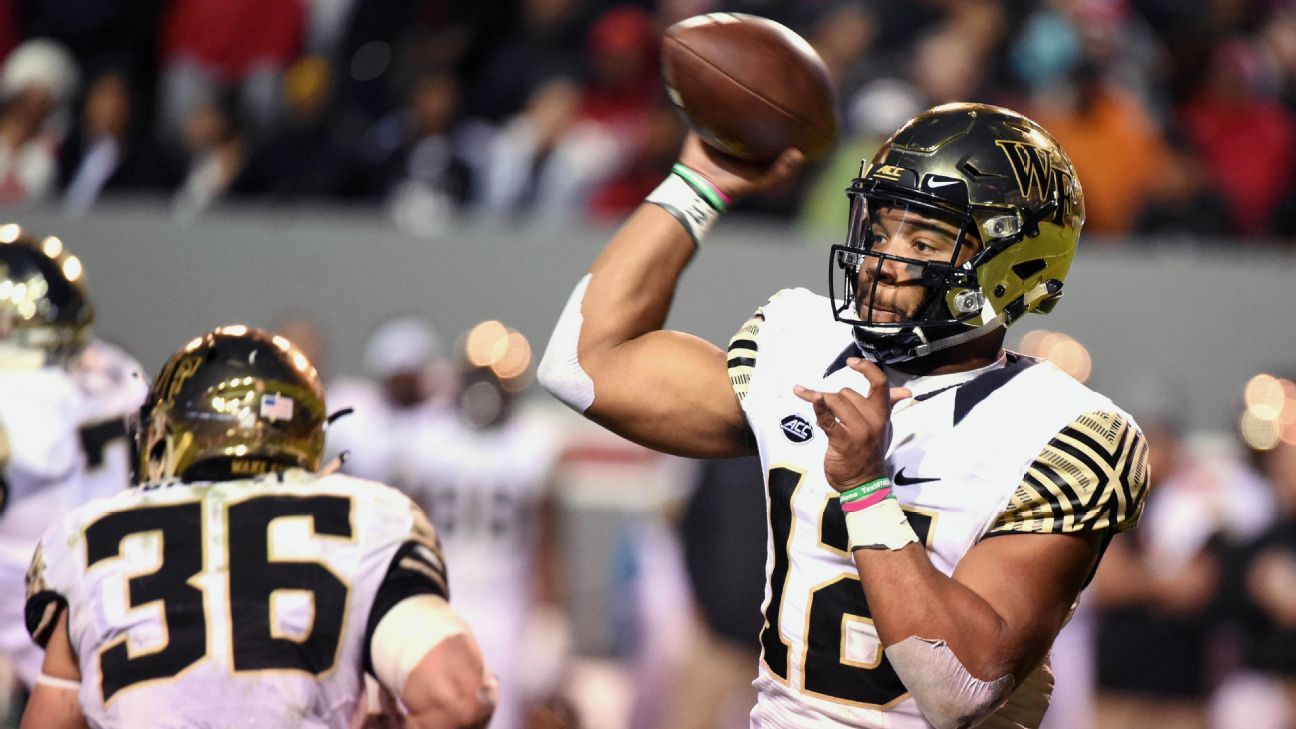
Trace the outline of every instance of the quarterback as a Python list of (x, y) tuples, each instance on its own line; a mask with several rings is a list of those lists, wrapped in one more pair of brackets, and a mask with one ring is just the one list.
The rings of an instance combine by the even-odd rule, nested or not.
[(24, 619), (23, 582), (31, 556), (44, 530), (55, 518), (90, 499), (114, 493), (129, 485), (130, 469), (127, 424), (138, 412), (148, 387), (137, 362), (120, 349), (92, 337), (93, 310), (84, 285), (84, 274), (80, 260), (68, 252), (59, 238), (33, 236), (13, 224), (0, 226), (0, 648), (13, 662), (22, 681), (30, 688), (39, 673), (43, 656), (27, 635)]
[(138, 485), (70, 511), (44, 534), (28, 571), (26, 616), (31, 635), (47, 652), (24, 718), (23, 727), (174, 727), (349, 727), (361, 706), (366, 671), (408, 708), (410, 727), (478, 727), (489, 719), (495, 691), (471, 633), (449, 604), (447, 574), (436, 533), (409, 499), (385, 485), (320, 471), (326, 419), (323, 390), (311, 363), (287, 339), (243, 326), (223, 327), (190, 342), (169, 360), (154, 382), (141, 411), (138, 439)]
[(1053, 688), (1047, 654), (1113, 535), (1138, 523), (1148, 480), (1146, 444), (1130, 415), (1050, 365), (1002, 349), (1006, 327), (1029, 313), (1048, 313), (1059, 299), (1084, 221), (1084, 197), (1069, 158), (1046, 131), (1019, 113), (989, 105), (951, 104), (925, 111), (899, 129), (851, 183), (847, 240), (832, 249), (829, 297), (799, 289), (778, 292), (739, 329), (726, 352), (698, 338), (661, 329), (679, 278), (710, 227), (733, 201), (785, 179), (803, 160), (793, 148), (765, 167), (725, 158), (690, 134), (674, 171), (618, 231), (573, 293), (555, 328), (541, 365), (541, 380), (554, 395), (595, 421), (643, 445), (679, 455), (714, 458), (758, 451), (765, 471), (769, 533), (754, 727), (1038, 727)]

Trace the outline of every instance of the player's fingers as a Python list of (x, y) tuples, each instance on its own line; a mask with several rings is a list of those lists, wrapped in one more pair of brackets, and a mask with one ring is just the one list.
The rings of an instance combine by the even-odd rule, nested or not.
[(836, 419), (824, 401), (825, 394), (799, 385), (794, 385), (793, 391), (796, 396), (812, 405), (816, 419), (822, 429), (827, 430), (836, 423)]
[(818, 418), (821, 426), (826, 431), (832, 428), (830, 435), (858, 434), (869, 429), (869, 419), (855, 403), (864, 401), (863, 397), (856, 391), (847, 388), (835, 393), (821, 393), (823, 404), (827, 412)]
[(878, 366), (861, 357), (852, 357), (847, 360), (848, 366), (865, 376), (870, 385), (869, 399), (876, 397), (881, 397), (881, 392), (888, 389), (888, 383), (886, 375)]
[(913, 397), (913, 393), (910, 389), (902, 387), (889, 388), (890, 403), (893, 405), (903, 400)]
[(780, 154), (764, 176), (763, 182), (772, 182), (787, 178), (796, 172), (805, 162), (805, 157), (802, 151), (794, 147), (789, 147)]
[(842, 412), (846, 413), (846, 418), (852, 418), (857, 422), (859, 418), (858, 413), (853, 413), (843, 408), (841, 397), (835, 393), (825, 393), (796, 385), (793, 392), (800, 398), (812, 404), (817, 425), (828, 435), (831, 442), (835, 442), (839, 439), (848, 436), (849, 427), (843, 423)]

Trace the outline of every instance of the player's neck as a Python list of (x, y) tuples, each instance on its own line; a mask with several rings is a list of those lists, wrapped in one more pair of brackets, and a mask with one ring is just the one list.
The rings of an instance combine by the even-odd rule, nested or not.
[(913, 376), (923, 376), (940, 375), (968, 371), (986, 367), (997, 361), (1001, 355), (1005, 329), (998, 327), (985, 335), (956, 346), (904, 362), (893, 364), (891, 368)]

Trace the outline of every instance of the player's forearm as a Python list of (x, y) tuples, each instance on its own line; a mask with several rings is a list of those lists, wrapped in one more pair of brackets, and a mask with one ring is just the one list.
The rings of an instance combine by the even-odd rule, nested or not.
[(78, 695), (76, 691), (37, 685), (29, 700), (21, 724), (21, 729), (83, 729), (86, 725), (78, 701)]
[(891, 646), (911, 636), (944, 641), (967, 670), (980, 680), (992, 680), (1008, 674), (1023, 679), (1037, 661), (1009, 628), (1008, 624), (985, 599), (968, 587), (937, 570), (920, 544), (910, 544), (899, 551), (861, 549), (854, 552), (856, 564), (879, 638), (885, 646)]
[(615, 346), (662, 327), (669, 310), (681, 273), (694, 255), (695, 246), (680, 223), (657, 205), (643, 204), (620, 228), (590, 269), (591, 276), (582, 307), (584, 319), (580, 339), (580, 354), (583, 361), (604, 349)]
[(409, 711), (407, 726), (422, 729), (469, 729), (485, 725), (494, 710), (494, 697), (488, 686), (480, 652), (472, 638), (466, 633), (447, 637), (426, 655), (402, 691), (402, 698)]

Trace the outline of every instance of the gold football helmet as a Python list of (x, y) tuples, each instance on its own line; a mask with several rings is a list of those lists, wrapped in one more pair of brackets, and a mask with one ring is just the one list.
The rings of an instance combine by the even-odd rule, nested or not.
[[(1027, 312), (1048, 313), (1060, 298), (1084, 221), (1084, 197), (1074, 167), (1061, 146), (1039, 124), (1011, 110), (983, 104), (957, 103), (935, 107), (914, 117), (891, 137), (847, 189), (852, 209), (846, 245), (833, 246), (830, 285), (836, 319), (853, 324), (860, 351), (871, 360), (887, 363), (906, 361), (973, 339), (997, 327), (1008, 326)], [(872, 219), (883, 209), (898, 210), (937, 220), (958, 232), (949, 260), (916, 260), (873, 249)], [(903, 321), (876, 321), (873, 302), (880, 276), (871, 275), (873, 291), (860, 281), (863, 267), (879, 273), (888, 260), (916, 270), (927, 293), (916, 314)], [(960, 263), (970, 244), (976, 252)]]
[(89, 338), (93, 314), (84, 286), (84, 273), (80, 260), (67, 252), (61, 240), (52, 236), (41, 239), (31, 235), (15, 224), (0, 225), (0, 367), (38, 367), (65, 360), (82, 348)]
[(318, 374), (306, 357), (286, 338), (258, 329), (238, 325), (219, 328), (194, 340), (174, 354), (159, 373), (142, 408), (139, 428), (137, 481), (146, 482), (178, 478), (185, 481), (215, 481), (245, 478), (295, 467), (318, 471), (323, 454), (326, 417), (324, 393)]

